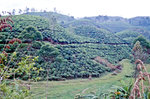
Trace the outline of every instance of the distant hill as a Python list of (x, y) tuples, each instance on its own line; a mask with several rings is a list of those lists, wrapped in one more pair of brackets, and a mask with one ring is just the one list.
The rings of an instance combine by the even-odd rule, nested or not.
[(142, 16), (126, 19), (128, 18), (125, 18), (117, 16), (102, 16), (102, 15), (91, 17), (87, 17), (76, 19), (72, 16), (69, 16), (54, 12), (34, 12), (30, 13), (27, 14), (31, 15), (42, 16), (42, 17), (49, 18), (53, 16), (57, 19), (58, 23), (64, 27), (73, 27), (85, 25), (89, 26), (93, 26), (98, 28), (102, 28), (107, 30), (113, 33), (119, 32), (123, 30), (135, 28), (140, 27), (144, 28), (148, 30), (150, 30), (150, 17), (148, 16)]
[(76, 19), (72, 16), (69, 16), (61, 14), (54, 12), (29, 12), (31, 13), (26, 13), (27, 15), (31, 15), (44, 17), (48, 19), (53, 18), (51, 17), (55, 17), (56, 18), (58, 23), (64, 24), (75, 20)]
[(138, 17), (130, 18), (129, 21), (130, 24), (136, 26), (150, 26), (150, 17), (148, 16), (142, 16), (144, 17), (140, 16)]

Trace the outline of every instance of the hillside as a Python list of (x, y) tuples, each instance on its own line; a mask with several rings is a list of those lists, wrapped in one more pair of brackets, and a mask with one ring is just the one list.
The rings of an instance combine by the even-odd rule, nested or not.
[[(65, 81), (55, 82), (57, 81), (49, 82), (48, 85), (48, 98), (57, 99), (61, 98), (64, 99), (75, 99), (73, 98), (77, 95), (85, 95), (87, 96), (93, 94), (98, 96), (103, 93), (107, 93), (111, 90), (114, 90), (114, 85), (116, 86), (117, 84), (120, 88), (120, 81), (122, 80), (126, 83), (128, 84), (131, 80), (131, 78), (127, 78), (126, 75), (131, 75), (133, 71), (133, 64), (128, 60), (123, 60), (119, 63), (121, 63), (123, 67), (123, 71), (117, 75), (116, 76), (109, 74), (106, 75), (100, 78), (93, 78), (92, 80), (86, 79), (78, 79)], [(32, 93), (32, 95), (33, 99), (40, 99), (44, 97), (45, 97), (45, 90), (43, 90), (43, 88), (46, 83), (47, 82), (41, 82), (35, 83), (37, 82), (33, 83), (32, 84), (32, 89), (31, 87)], [(82, 99), (89, 99), (89, 97), (87, 98), (88, 97), (84, 98)]]
[[(50, 70), (49, 71), (49, 80), (60, 80), (78, 78), (88, 78), (90, 74), (93, 77), (99, 77), (105, 73), (113, 71), (118, 64), (122, 59), (131, 58), (130, 53), (131, 55), (131, 46), (134, 39), (140, 35), (144, 36), (148, 39), (150, 39), (149, 33), (148, 26), (138, 26), (131, 24), (133, 22), (129, 22), (129, 19), (125, 19), (120, 17), (109, 17), (104, 16), (92, 17), (88, 17), (80, 19), (75, 19), (72, 17), (55, 13), (39, 12), (41, 13), (27, 13), (30, 15), (21, 15), (13, 16), (12, 18), (14, 21), (12, 33), (6, 29), (2, 31), (0, 37), (2, 38), (0, 42), (1, 51), (3, 50), (4, 44), (13, 38), (17, 38), (21, 39), (23, 43), (22, 43), (17, 51), (19, 58), (26, 54), (30, 55), (39, 56), (39, 59), (36, 65), (38, 69), (41, 67), (45, 70), (39, 73), (43, 81), (46, 77), (47, 67), (49, 66)], [(40, 53), (46, 51), (47, 47), (44, 51), (43, 46), (46, 46), (58, 50), (58, 56), (52, 64), (47, 65), (50, 62), (46, 61)], [(10, 47), (12, 48), (6, 51), (10, 53), (15, 51), (14, 49), (16, 45)], [(102, 60), (95, 61), (98, 56)], [(27, 77), (22, 77), (23, 79), (27, 79)], [(28, 48), (28, 52), (24, 51)], [(136, 18), (132, 20), (137, 20)], [(105, 61), (106, 63), (101, 62)], [(34, 72), (31, 74), (34, 75)], [(11, 36), (8, 35), (11, 34)], [(45, 52), (48, 53), (50, 52)]]
[(135, 28), (124, 30), (120, 32), (117, 32), (115, 35), (121, 38), (123, 38), (121, 39), (128, 43), (132, 43), (133, 42), (136, 37), (137, 39), (137, 37), (142, 35), (143, 36), (147, 39), (150, 40), (150, 31), (147, 30), (141, 27), (139, 28)]
[(28, 15), (40, 16), (48, 19), (52, 18), (53, 16), (57, 19), (58, 23), (64, 24), (75, 20), (76, 19), (72, 16), (69, 16), (57, 13), (58, 12), (33, 12), (29, 13), (25, 13)]
[[(121, 59), (129, 58), (130, 54), (130, 50), (131, 50), (127, 43), (122, 40), (107, 30), (96, 27), (90, 26), (81, 26), (69, 27), (65, 28), (61, 26), (62, 25), (56, 22), (54, 25), (53, 23), (49, 23), (51, 19), (47, 19), (39, 16), (25, 15), (16, 15), (18, 16), (13, 16), (14, 23), (12, 32), (11, 32), (6, 29), (5, 30), (1, 32), (2, 41), (1, 42), (1, 51), (3, 47), (6, 39), (6, 37), (8, 41), (13, 38), (20, 38), (23, 42), (17, 51), (17, 52), (20, 58), (21, 57), (25, 54), (39, 56), (39, 59), (36, 65), (39, 69), (41, 67), (45, 70), (40, 73), (40, 75), (44, 81), (45, 77), (46, 79), (46, 72), (47, 66), (50, 66), (49, 76), (49, 80), (61, 80), (65, 78), (67, 79), (78, 78), (86, 78), (90, 76), (88, 75), (92, 75), (92, 77), (98, 77), (102, 75), (102, 74), (106, 72), (110, 72), (113, 70), (110, 68), (106, 66), (108, 65), (97, 63), (99, 62), (94, 61), (94, 58), (98, 56), (103, 58), (104, 59), (105, 59), (112, 64), (117, 65), (119, 61), (123, 60)], [(43, 47), (44, 45), (53, 47), (59, 51), (59, 61), (61, 58), (61, 62), (57, 61), (55, 61), (50, 65), (46, 65), (48, 62), (43, 59), (40, 53), (40, 52), (44, 51)], [(14, 51), (14, 47), (12, 47), (9, 51), (10, 53)], [(22, 53), (24, 50), (28, 49), (28, 52), (26, 52)], [(27, 77), (22, 77), (23, 79), (27, 79)], [(13, 35), (9, 36), (10, 32)], [(65, 20), (69, 23), (67, 19), (63, 19)], [(34, 72), (32, 73), (33, 77), (34, 77)], [(41, 33), (42, 37), (39, 37)]]
[[(127, 18), (120, 17), (116, 16), (102, 16), (102, 15), (91, 17), (87, 17), (76, 19), (72, 17), (64, 15), (58, 13), (46, 12), (40, 12), (36, 13), (27, 13), (31, 15), (41, 16), (49, 19), (51, 16), (52, 18), (52, 16), (56, 18), (58, 23), (63, 27), (65, 28), (69, 28), (69, 30), (72, 30), (72, 28), (75, 28), (83, 26), (88, 26), (100, 29), (104, 29), (112, 33), (123, 32), (121, 31), (130, 30), (135, 31), (140, 33), (146, 37), (147, 37), (147, 34), (149, 34), (150, 26), (150, 17), (146, 16), (136, 17), (127, 19)], [(149, 36), (148, 39), (150, 39)]]
[[(108, 67), (111, 65), (116, 67), (121, 59), (131, 58), (130, 53), (131, 55), (131, 46), (134, 39), (140, 35), (144, 36), (148, 39), (150, 39), (150, 35), (148, 28), (150, 26), (138, 26), (131, 24), (133, 22), (129, 22), (129, 19), (125, 19), (120, 17), (109, 17), (104, 16), (92, 17), (88, 17), (80, 19), (75, 19), (72, 17), (55, 13), (39, 12), (41, 13), (27, 13), (30, 15), (21, 15), (13, 16), (12, 19), (14, 20), (13, 29), (11, 32), (7, 29), (3, 30), (0, 35), (1, 39), (0, 44), (1, 51), (3, 50), (4, 44), (11, 40), (13, 38), (17, 38), (21, 39), (23, 43), (19, 47), (17, 50), (18, 56), (21, 57), (26, 54), (30, 55), (39, 56), (39, 59), (36, 65), (39, 69), (41, 67), (45, 70), (40, 73), (43, 81), (46, 76), (46, 70), (49, 65), (50, 69), (49, 74), (49, 80), (60, 80), (78, 78), (88, 78), (90, 74), (93, 77), (100, 77), (104, 73), (113, 71), (114, 67), (112, 68)], [(57, 50), (58, 57), (56, 59), (52, 64), (48, 65), (50, 61), (46, 61), (43, 57), (41, 53), (45, 52), (46, 53), (50, 53), (46, 49), (51, 48), (54, 50)], [(15, 46), (17, 45), (14, 45), (6, 52), (10, 53), (14, 52)], [(95, 61), (96, 57), (100, 57), (99, 62)], [(106, 64), (101, 62), (103, 61), (107, 62)], [(27, 79), (27, 77), (22, 77), (23, 79)], [(44, 46), (48, 46), (44, 50)], [(131, 20), (137, 20), (136, 18)], [(24, 50), (28, 49), (28, 51)], [(34, 71), (32, 74), (34, 75)], [(11, 36), (8, 35), (11, 34)]]

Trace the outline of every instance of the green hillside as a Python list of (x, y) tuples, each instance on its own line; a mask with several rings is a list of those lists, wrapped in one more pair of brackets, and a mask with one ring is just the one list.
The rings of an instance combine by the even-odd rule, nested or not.
[(129, 43), (132, 43), (134, 39), (140, 35), (140, 33), (132, 30), (126, 30), (122, 31), (115, 34), (120, 37), (124, 40)]
[[(47, 69), (49, 66), (49, 80), (61, 80), (65, 78), (67, 79), (78, 78), (87, 78), (90, 74), (94, 77), (98, 77), (102, 75), (103, 73), (112, 71), (108, 66), (107, 68), (106, 64), (101, 64), (97, 62), (93, 59), (97, 57), (97, 56), (102, 57), (102, 58), (107, 60), (112, 64), (117, 65), (119, 61), (123, 60), (121, 59), (129, 58), (130, 54), (130, 47), (122, 40), (110, 32), (106, 30), (91, 26), (81, 26), (69, 27), (65, 28), (60, 25), (59, 22), (54, 24), (48, 22), (54, 22), (50, 20), (52, 19), (47, 19), (39, 16), (25, 15), (19, 15), (11, 17), (13, 18), (14, 23), (12, 32), (11, 32), (6, 29), (5, 30), (1, 32), (1, 51), (7, 38), (8, 41), (13, 38), (17, 38), (21, 39), (23, 43), (20, 45), (17, 51), (19, 57), (21, 57), (26, 54), (30, 55), (39, 56), (39, 59), (36, 65), (39, 69), (41, 67), (45, 70), (39, 73), (43, 80), (47, 77), (46, 76)], [(40, 53), (50, 53), (48, 49), (50, 49), (51, 47), (54, 51), (57, 50), (58, 57), (50, 64), (49, 63), (44, 57), (51, 57), (49, 56), (44, 56)], [(14, 51), (14, 47), (7, 51), (10, 53)], [(28, 78), (23, 76), (23, 80)], [(64, 18), (64, 20), (68, 21), (69, 20)], [(35, 76), (33, 71), (32, 75)], [(57, 60), (61, 60), (62, 61), (57, 61)], [(8, 35), (11, 34), (11, 36)]]
[(106, 44), (107, 43), (126, 43), (117, 37), (112, 33), (104, 29), (100, 29), (95, 27), (89, 26), (79, 26), (75, 28), (74, 29), (74, 33), (78, 35), (92, 38), (97, 40), (97, 42)]
[(126, 22), (122, 21), (116, 21), (114, 22), (108, 22), (100, 23), (100, 26), (105, 29), (109, 31), (114, 33), (119, 32), (126, 29), (132, 28), (133, 26)]
[(121, 38), (125, 41), (129, 43), (131, 43), (135, 40), (134, 39), (141, 35), (148, 39), (149, 41), (150, 39), (150, 31), (149, 31), (145, 29), (140, 27), (141, 28), (136, 28), (124, 30), (120, 32), (117, 32), (115, 35)]
[[(124, 60), (120, 62), (123, 66), (123, 71), (117, 75), (116, 76), (109, 74), (106, 75), (100, 78), (93, 78), (92, 80), (86, 79), (77, 79), (73, 80), (63, 81), (55, 82), (57, 81), (49, 82), (48, 83), (48, 98), (53, 99), (75, 99), (73, 98), (77, 95), (82, 95), (82, 96), (86, 95), (87, 96), (93, 94), (99, 96), (101, 98), (99, 95), (103, 93), (107, 93), (111, 90), (114, 90), (114, 85), (116, 85), (121, 86), (120, 81), (123, 81), (128, 84), (131, 80), (133, 78), (128, 78), (126, 77), (127, 73), (128, 75), (132, 74), (133, 70), (133, 64), (128, 60)], [(45, 90), (43, 90), (45, 87), (46, 82), (41, 82), (35, 83), (37, 82), (33, 83), (32, 84), (32, 95), (31, 95), (33, 99), (40, 99), (45, 97)], [(92, 99), (88, 97), (86, 98), (86, 97), (82, 99), (90, 99)]]
[(63, 15), (56, 12), (37, 12), (39, 13), (35, 12), (30, 12), (32, 13), (26, 13), (29, 15), (39, 16), (44, 17), (49, 19), (53, 17), (55, 17), (57, 19), (58, 23), (62, 24), (63, 25), (64, 24), (75, 20), (76, 19), (72, 16)]
[[(10, 71), (10, 75), (7, 76), (7, 81), (3, 83), (4, 88), (0, 87), (5, 91), (6, 90), (5, 86), (8, 85), (8, 92), (15, 90), (22, 92), (17, 88), (31, 89), (31, 93), (27, 99), (31, 97), (37, 99), (45, 98), (59, 99), (57, 98), (68, 99), (72, 99), (78, 94), (84, 97), (91, 97), (88, 94), (92, 95), (92, 97), (97, 96), (101, 98), (101, 95), (106, 92), (109, 96), (109, 90), (113, 91), (112, 87), (115, 85), (119, 85), (122, 81), (128, 82), (134, 78), (138, 73), (134, 72), (137, 63), (137, 67), (141, 70), (140, 74), (145, 76), (136, 76), (139, 77), (136, 82), (142, 80), (140, 77), (148, 76), (148, 73), (141, 73), (143, 69), (148, 72), (150, 68), (146, 69), (143, 64), (147, 63), (145, 66), (148, 66), (150, 59), (150, 41), (150, 30), (149, 17), (137, 17), (128, 19), (120, 17), (103, 16), (87, 17), (76, 19), (76, 18), (54, 12), (33, 12), (20, 15), (15, 15), (11, 16), (13, 21), (12, 30), (10, 30), (6, 20), (1, 20), (2, 26), (1, 24), (0, 30), (2, 30), (0, 33), (0, 50), (1, 52), (0, 63), (10, 66), (5, 69)], [(119, 87), (122, 89), (114, 91), (114, 95), (120, 95), (126, 93), (123, 88)], [(30, 57), (26, 60), (26, 56), (37, 56), (36, 58)], [(18, 79), (18, 84), (15, 84), (16, 78)], [(135, 64), (134, 63), (135, 59), (139, 59)], [(1, 68), (5, 68), (5, 66), (1, 65)], [(33, 82), (33, 81), (41, 80), (38, 82)], [(27, 89), (25, 94), (29, 93)], [(12, 92), (16, 95), (16, 91)], [(37, 61), (34, 63), (31, 61)], [(123, 92), (120, 94), (117, 92)], [(6, 59), (8, 59), (8, 63)], [(27, 69), (21, 68), (23, 67)], [(16, 68), (20, 68), (16, 70)], [(29, 69), (32, 68), (33, 70)]]

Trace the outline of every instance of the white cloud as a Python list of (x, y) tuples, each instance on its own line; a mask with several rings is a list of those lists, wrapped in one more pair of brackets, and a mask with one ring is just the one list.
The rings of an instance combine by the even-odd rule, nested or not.
[(69, 14), (74, 16), (77, 17), (90, 16), (103, 15), (120, 16), (126, 17), (143, 16), (150, 16), (149, 10), (150, 8), (149, 4), (149, 0), (1, 0), (0, 7), (0, 11), (10, 10), (8, 11), (10, 11), (15, 8), (16, 9), (20, 9), (18, 8), (24, 9), (26, 6), (31, 8), (33, 7), (39, 9), (46, 9), (53, 10), (54, 7), (56, 7), (58, 11), (59, 11), (65, 14)]

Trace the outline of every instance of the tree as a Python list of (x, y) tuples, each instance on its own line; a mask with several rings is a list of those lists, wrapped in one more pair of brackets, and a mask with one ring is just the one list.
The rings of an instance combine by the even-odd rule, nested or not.
[(140, 42), (138, 41), (134, 44), (133, 51), (134, 60), (139, 59), (143, 61), (147, 61), (146, 60), (148, 57), (148, 55), (143, 49)]
[(6, 11), (2, 11), (3, 16), (5, 13), (6, 15)]
[(143, 50), (141, 45), (139, 41), (138, 41), (134, 44), (133, 51), (136, 52), (137, 51), (141, 53)]
[(144, 36), (140, 36), (136, 38), (133, 42), (134, 46), (133, 49), (133, 53), (134, 59), (139, 59), (143, 61), (143, 62), (147, 62), (145, 61), (149, 62), (147, 61), (150, 53), (150, 42), (143, 37)]
[(12, 11), (12, 15), (15, 15), (16, 11), (14, 8)]
[(25, 12), (26, 13), (28, 13), (30, 9), (31, 8), (26, 7)]
[(150, 48), (150, 43), (142, 36), (138, 36), (133, 42), (134, 45), (137, 41), (139, 41), (142, 47), (148, 49)]
[(22, 10), (20, 8), (18, 13), (21, 14), (22, 12)]
[(39, 53), (39, 55), (43, 57), (44, 61), (48, 62), (52, 62), (52, 64), (55, 60), (55, 59), (59, 54), (59, 53), (58, 49), (53, 46), (49, 44), (45, 44), (47, 45), (43, 45), (40, 50)]
[(12, 16), (9, 16), (3, 19), (2, 20), (0, 15), (0, 31), (1, 31), (7, 27), (11, 28), (9, 29), (12, 30), (12, 26), (8, 23), (10, 22), (13, 23), (13, 22), (10, 17)]
[[(147, 40), (142, 36), (138, 36), (133, 42), (134, 46), (137, 41), (141, 43), (140, 44), (142, 48), (142, 52), (140, 56), (142, 58), (138, 58), (145, 62), (148, 58), (150, 53), (150, 42)], [(136, 53), (138, 53), (137, 51)], [(136, 50), (136, 49), (135, 48), (135, 50)]]

